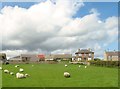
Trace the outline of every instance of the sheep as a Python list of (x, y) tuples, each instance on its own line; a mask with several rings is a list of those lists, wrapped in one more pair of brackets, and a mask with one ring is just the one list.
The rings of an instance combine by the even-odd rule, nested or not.
[(87, 66), (84, 67), (87, 68)]
[(70, 77), (70, 73), (66, 72), (64, 72), (64, 77), (69, 78)]
[(5, 73), (9, 73), (9, 70), (5, 69), (4, 72)]
[(32, 67), (34, 66), (33, 64)]
[(16, 78), (20, 79), (25, 78), (26, 78), (24, 74), (18, 72), (17, 74), (16, 72)]
[(10, 75), (14, 75), (14, 73), (12, 72), (10, 72)]
[(20, 66), (19, 65), (15, 65), (16, 68)]
[(78, 66), (81, 67), (81, 65)]
[(2, 67), (0, 67), (0, 70), (2, 70)]
[(29, 74), (25, 74), (25, 77), (29, 77), (30, 75)]
[(25, 70), (21, 68), (20, 67), (19, 72), (23, 72)]
[(65, 64), (65, 68), (66, 67), (69, 65)]

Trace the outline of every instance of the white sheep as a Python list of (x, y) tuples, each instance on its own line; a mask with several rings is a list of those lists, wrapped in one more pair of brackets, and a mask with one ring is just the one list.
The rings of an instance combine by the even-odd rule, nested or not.
[(0, 70), (2, 70), (2, 67), (0, 67)]
[(4, 72), (5, 73), (9, 73), (9, 70), (5, 69)]
[(19, 65), (15, 65), (16, 68), (20, 66)]
[(29, 77), (30, 75), (29, 74), (25, 74), (25, 77)]
[(81, 67), (81, 65), (78, 66)]
[(25, 78), (26, 78), (24, 74), (18, 72), (17, 74), (16, 72), (16, 78), (20, 79)]
[(87, 66), (84, 67), (87, 68)]
[(10, 72), (10, 75), (14, 75), (14, 73), (12, 72)]
[(33, 64), (32, 67), (34, 66)]
[(64, 72), (64, 77), (69, 78), (70, 77), (70, 73), (66, 72)]
[(23, 72), (25, 70), (21, 68), (20, 67), (19, 72)]
[(65, 68), (66, 67), (69, 65), (65, 64)]

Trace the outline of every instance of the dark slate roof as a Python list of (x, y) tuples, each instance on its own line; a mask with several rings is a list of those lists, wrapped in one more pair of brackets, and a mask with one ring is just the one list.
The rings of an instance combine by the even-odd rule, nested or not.
[(72, 58), (72, 54), (52, 54), (50, 55), (46, 55), (46, 58)]
[(86, 49), (82, 49), (77, 52), (75, 54), (87, 53), (95, 53), (93, 51)]
[(53, 58), (72, 58), (72, 54), (57, 54), (53, 56), (55, 57)]

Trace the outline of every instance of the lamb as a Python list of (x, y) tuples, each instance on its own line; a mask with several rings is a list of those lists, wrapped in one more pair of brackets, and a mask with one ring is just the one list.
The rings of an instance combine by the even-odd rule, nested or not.
[(0, 67), (0, 70), (2, 70), (2, 67)]
[(33, 64), (32, 67), (34, 66)]
[(5, 73), (9, 73), (9, 70), (5, 69), (4, 72)]
[(19, 65), (15, 65), (16, 68), (20, 66)]
[(25, 74), (25, 77), (29, 77), (30, 75), (29, 74)]
[(70, 77), (70, 73), (66, 72), (64, 72), (64, 77), (69, 78)]
[(65, 64), (65, 67), (67, 67), (67, 64)]
[(19, 71), (22, 72), (25, 70), (21, 68), (20, 67)]
[(25, 78), (26, 78), (24, 74), (18, 72), (17, 74), (16, 72), (16, 78), (20, 79)]
[(10, 72), (10, 75), (14, 75), (14, 73), (12, 72)]

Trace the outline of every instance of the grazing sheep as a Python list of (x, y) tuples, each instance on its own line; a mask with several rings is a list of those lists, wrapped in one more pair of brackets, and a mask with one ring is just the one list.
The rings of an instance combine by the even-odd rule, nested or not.
[(5, 73), (9, 73), (9, 70), (5, 69), (4, 72)]
[(70, 77), (70, 73), (66, 72), (64, 72), (64, 77), (69, 78)]
[(10, 75), (14, 75), (14, 73), (12, 72), (10, 72)]
[(22, 72), (25, 70), (21, 68), (20, 67), (19, 71)]
[(29, 77), (30, 75), (29, 74), (25, 74), (25, 77)]
[(69, 65), (65, 64), (65, 68), (66, 67)]
[(87, 68), (87, 66), (84, 67)]
[(2, 70), (2, 67), (0, 67), (0, 70)]
[(81, 65), (78, 66), (81, 67)]
[(32, 67), (34, 66), (33, 64)]
[(20, 66), (19, 65), (15, 65), (16, 68)]
[(16, 78), (20, 79), (25, 78), (26, 78), (24, 74), (18, 72), (17, 74), (16, 72)]

